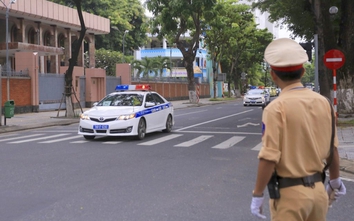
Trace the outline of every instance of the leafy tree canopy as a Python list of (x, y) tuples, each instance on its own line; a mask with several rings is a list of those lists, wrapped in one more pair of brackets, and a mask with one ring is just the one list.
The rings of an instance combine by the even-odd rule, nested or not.
[[(127, 29), (129, 31), (125, 37), (125, 47), (126, 51), (133, 51), (146, 43), (147, 39), (146, 33), (148, 27), (144, 9), (139, 0), (86, 0), (82, 2), (82, 10), (86, 12), (105, 17), (110, 19), (111, 25), (111, 32), (107, 35), (96, 36), (96, 48), (98, 49), (103, 48), (115, 51), (123, 51), (123, 39), (124, 33)], [(70, 7), (74, 7), (73, 0), (48, 0), (50, 1)]]

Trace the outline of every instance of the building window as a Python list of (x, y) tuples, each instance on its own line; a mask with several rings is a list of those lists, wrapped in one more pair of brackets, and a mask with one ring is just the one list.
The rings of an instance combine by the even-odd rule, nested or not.
[(33, 44), (35, 44), (36, 40), (34, 39), (36, 39), (35, 35), (36, 37), (36, 33), (34, 29), (35, 28), (31, 28), (28, 32), (28, 43)]
[(45, 42), (43, 42), (45, 46), (52, 46), (50, 42), (51, 41), (51, 37), (50, 32), (46, 31), (44, 35), (44, 39), (42, 40)]

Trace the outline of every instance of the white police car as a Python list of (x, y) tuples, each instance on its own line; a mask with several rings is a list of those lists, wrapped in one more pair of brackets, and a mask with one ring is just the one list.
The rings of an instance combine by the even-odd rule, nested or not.
[(270, 101), (270, 95), (266, 90), (262, 89), (251, 89), (244, 95), (243, 100), (243, 104), (244, 106), (255, 105), (260, 105), (264, 106), (268, 104)]
[(150, 86), (146, 84), (142, 85), (116, 85), (116, 92), (114, 92), (109, 94), (97, 103), (90, 109), (81, 114), (79, 123), (78, 134), (82, 135), (87, 139), (93, 139), (97, 136), (135, 136), (140, 140), (144, 138), (146, 133), (157, 132), (155, 131), (171, 132), (174, 121), (174, 112), (172, 104), (169, 102), (159, 94), (150, 90)]

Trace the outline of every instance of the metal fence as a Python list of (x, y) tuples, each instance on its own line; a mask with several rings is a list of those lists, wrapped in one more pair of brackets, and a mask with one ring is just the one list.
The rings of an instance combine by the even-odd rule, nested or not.
[(27, 69), (19, 71), (8, 71), (2, 70), (1, 72), (1, 76), (4, 77), (29, 77), (29, 70)]
[[(150, 77), (146, 78), (140, 77), (142, 78), (137, 78), (133, 77), (131, 80), (134, 82), (188, 82), (188, 79), (183, 77), (184, 78), (167, 77)], [(201, 83), (208, 83), (208, 80), (205, 78), (201, 78)]]

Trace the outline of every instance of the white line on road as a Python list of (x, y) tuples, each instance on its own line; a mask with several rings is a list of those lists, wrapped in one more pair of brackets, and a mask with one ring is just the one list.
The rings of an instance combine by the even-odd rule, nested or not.
[(8, 134), (1, 136), (0, 135), (0, 139), (5, 138), (9, 138), (11, 136), (18, 136), (18, 134), (14, 133), (12, 134)]
[(48, 136), (37, 138), (30, 139), (18, 141), (12, 142), (8, 142), (11, 144), (23, 143), (28, 142), (39, 140), (43, 140), (57, 137), (69, 135), (70, 134), (58, 134), (56, 135)]
[(192, 125), (187, 127), (181, 128), (175, 131), (180, 131), (194, 127), (199, 126), (201, 125), (210, 123), (216, 121), (228, 118), (242, 114), (252, 111), (254, 110), (252, 109), (249, 110), (237, 113), (232, 115), (228, 115), (223, 117), (211, 120), (205, 122)]
[(122, 142), (120, 141), (106, 141), (108, 142), (103, 142), (103, 144), (118, 144)]
[(243, 140), (245, 137), (238, 136), (234, 136), (225, 141), (217, 145), (212, 147), (212, 148), (217, 149), (226, 149), (230, 147)]
[(241, 125), (237, 125), (238, 129), (240, 127), (245, 127), (249, 125), (254, 126), (258, 126), (261, 124), (257, 123), (252, 123), (251, 122)]
[(260, 150), (262, 146), (262, 142), (261, 142), (258, 144), (253, 148), (252, 149), (252, 150), (259, 151)]
[(85, 140), (80, 140), (78, 141), (69, 142), (75, 144), (83, 143), (87, 143), (89, 141)]
[(186, 113), (182, 114), (174, 115), (175, 117), (187, 115), (197, 113), (199, 113), (207, 111), (208, 110), (201, 110), (203, 111), (198, 111)]
[(212, 135), (203, 135), (201, 136), (200, 136), (196, 138), (189, 141), (184, 142), (177, 145), (175, 145), (173, 146), (180, 147), (189, 147), (196, 144), (204, 141), (214, 136)]
[(246, 132), (232, 132), (224, 131), (226, 132), (216, 131), (177, 131), (180, 133), (197, 133), (201, 134), (199, 133), (206, 134), (225, 134), (242, 135), (262, 135), (262, 133), (258, 133)]
[(34, 137), (44, 135), (42, 134), (33, 134), (31, 135), (24, 136), (9, 138), (0, 140), (0, 142), (5, 141), (16, 140), (24, 138)]
[(349, 181), (350, 182), (354, 182), (354, 179), (346, 178), (345, 178), (341, 176), (341, 180)]
[(73, 136), (59, 139), (46, 141), (40, 142), (38, 143), (53, 143), (67, 140), (76, 139), (82, 137), (81, 135), (75, 135), (77, 136)]
[(158, 139), (156, 139), (149, 141), (137, 144), (140, 145), (148, 145), (146, 146), (154, 145), (160, 143), (176, 138), (180, 136), (182, 136), (182, 134), (171, 134), (173, 135), (169, 135)]

